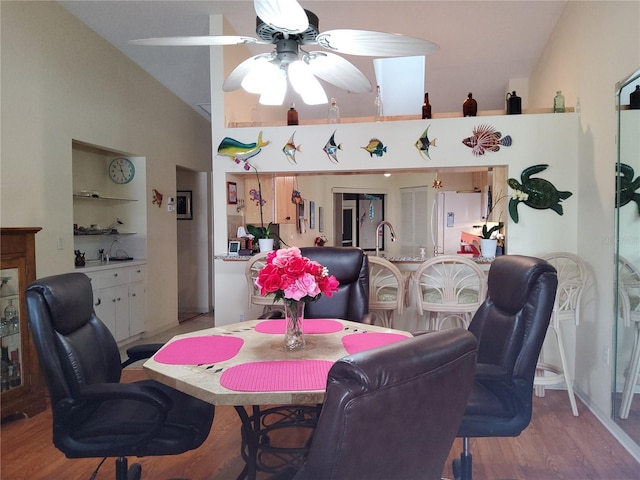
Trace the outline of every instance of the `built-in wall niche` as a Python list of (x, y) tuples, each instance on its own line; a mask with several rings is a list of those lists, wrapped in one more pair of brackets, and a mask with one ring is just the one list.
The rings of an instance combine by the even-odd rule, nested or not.
[[(74, 249), (85, 253), (86, 260), (99, 259), (99, 250), (111, 251), (111, 256), (128, 256), (138, 259), (146, 258), (146, 204), (146, 161), (144, 157), (74, 140), (72, 144), (73, 209)], [(112, 165), (112, 161), (119, 158), (126, 159), (122, 166), (117, 163)], [(110, 166), (112, 171), (117, 169), (114, 175), (115, 181), (110, 174)], [(134, 173), (130, 179), (125, 176), (130, 172)], [(132, 168), (128, 169), (129, 161)]]

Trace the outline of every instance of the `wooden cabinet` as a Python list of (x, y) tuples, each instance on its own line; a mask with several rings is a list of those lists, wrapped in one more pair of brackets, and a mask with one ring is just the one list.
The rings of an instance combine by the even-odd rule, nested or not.
[[(260, 181), (264, 203), (263, 208), (263, 219), (265, 226), (272, 222), (279, 224), (295, 224), (296, 220), (296, 205), (291, 202), (292, 192), (296, 185), (296, 176), (287, 176), (277, 177), (261, 175)], [(258, 183), (255, 177), (245, 179), (245, 223), (251, 224), (260, 225), (260, 212), (257, 198), (258, 187)]]
[[(258, 188), (258, 182), (254, 175), (245, 179), (245, 221), (247, 224), (260, 225), (261, 220), (260, 215)], [(270, 223), (274, 223), (275, 215), (275, 211), (274, 176), (260, 175), (260, 183), (262, 192), (263, 206), (263, 221), (266, 227)]]
[(39, 370), (37, 355), (29, 331), (25, 297), (24, 293), (28, 285), (36, 279), (35, 256), (35, 234), (40, 230), (39, 226), (31, 228), (1, 228), (0, 233), (0, 283), (1, 344), (3, 357), (0, 401), (1, 418), (13, 415), (23, 415), (32, 416), (44, 410), (46, 406), (44, 387)]
[(281, 224), (296, 224), (297, 212), (296, 205), (291, 200), (293, 191), (296, 187), (296, 177), (292, 176), (287, 176), (283, 177), (275, 177), (275, 195), (276, 223)]
[(117, 342), (125, 340), (140, 334), (145, 330), (146, 312), (146, 265), (136, 265), (127, 267), (117, 266), (110, 268), (103, 268), (85, 273), (91, 280), (94, 293), (94, 309), (97, 316), (110, 330)]

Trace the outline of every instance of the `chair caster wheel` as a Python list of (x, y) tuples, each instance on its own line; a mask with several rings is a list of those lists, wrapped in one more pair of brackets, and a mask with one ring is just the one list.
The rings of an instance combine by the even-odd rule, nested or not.
[(454, 459), (452, 462), (452, 468), (454, 479), (455, 480), (460, 480), (461, 476), (461, 464), (460, 459)]
[(141, 480), (142, 471), (142, 467), (140, 464), (136, 463), (130, 466), (127, 473), (127, 480)]

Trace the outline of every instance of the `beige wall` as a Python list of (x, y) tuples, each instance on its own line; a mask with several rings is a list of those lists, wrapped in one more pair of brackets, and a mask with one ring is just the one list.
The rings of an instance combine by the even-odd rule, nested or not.
[[(41, 277), (73, 270), (73, 213), (72, 202), (71, 147), (73, 139), (145, 157), (148, 198), (153, 187), (167, 196), (176, 196), (176, 164), (198, 171), (211, 171), (211, 136), (209, 123), (123, 55), (55, 2), (11, 2), (1, 1), (2, 38), (1, 115), (2, 150), (1, 155), (1, 226), (40, 226), (44, 229), (37, 235), (37, 275)], [(167, 212), (165, 203), (161, 209), (147, 201), (148, 262), (148, 331), (177, 323), (177, 272), (176, 221), (174, 215)], [(62, 238), (64, 249), (57, 250), (57, 237)]]
[[(576, 347), (576, 388), (583, 399), (606, 420), (611, 410), (611, 367), (604, 361), (604, 351), (612, 346), (613, 314), (613, 297), (614, 167), (616, 156), (615, 84), (640, 67), (640, 1), (627, 2), (568, 2), (543, 54), (529, 81), (530, 107), (549, 107), (556, 90), (562, 90), (569, 105), (580, 104), (579, 166), (578, 171), (580, 201), (578, 207), (578, 252), (589, 264), (595, 273), (596, 283), (590, 296), (594, 300), (582, 308), (585, 314), (577, 330)], [(640, 449), (635, 445), (635, 455), (640, 458)]]

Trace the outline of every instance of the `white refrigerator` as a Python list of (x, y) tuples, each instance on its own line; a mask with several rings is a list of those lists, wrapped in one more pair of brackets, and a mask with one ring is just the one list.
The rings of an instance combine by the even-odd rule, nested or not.
[(434, 248), (433, 253), (437, 255), (453, 255), (459, 252), (461, 248), (460, 240), (462, 231), (472, 232), (475, 226), (482, 224), (483, 197), (481, 192), (463, 193), (451, 191), (438, 192), (432, 206), (430, 223), (432, 240)]

